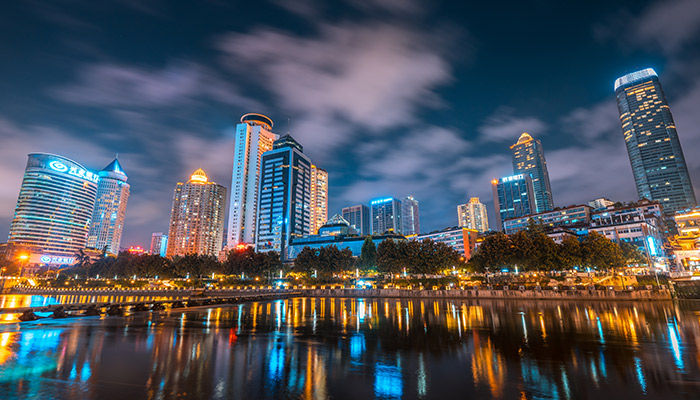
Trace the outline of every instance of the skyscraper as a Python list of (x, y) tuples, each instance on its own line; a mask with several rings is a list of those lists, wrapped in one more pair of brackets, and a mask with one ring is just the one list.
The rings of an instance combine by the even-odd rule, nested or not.
[(149, 251), (150, 255), (159, 255), (165, 257), (167, 249), (168, 237), (161, 232), (153, 233)]
[(99, 179), (95, 204), (87, 242), (87, 247), (106, 251), (111, 254), (118, 254), (130, 190), (130, 186), (127, 182), (128, 178), (118, 160), (116, 159), (98, 173)]
[(535, 205), (534, 190), (531, 177), (525, 174), (520, 174), (492, 180), (492, 187), (498, 230), (503, 230), (503, 221), (510, 218), (514, 218), (534, 214), (536, 211)]
[(460, 227), (464, 227), (482, 232), (487, 232), (489, 229), (486, 206), (482, 203), (480, 201), (478, 197), (471, 197), (468, 203), (459, 205), (457, 208), (458, 214), (458, 223)]
[(203, 170), (197, 169), (186, 183), (177, 183), (174, 192), (166, 255), (170, 257), (178, 255), (195, 254), (217, 256), (222, 247), (226, 188), (213, 182), (209, 182), (207, 177)]
[(345, 220), (348, 221), (351, 226), (356, 229), (361, 236), (371, 235), (370, 218), (370, 214), (369, 207), (365, 205), (356, 205), (354, 206), (346, 207), (342, 209), (342, 215)]
[(372, 235), (381, 235), (387, 232), (392, 232), (398, 234), (402, 234), (403, 230), (402, 219), (402, 204), (400, 200), (392, 197), (385, 198), (379, 198), (375, 199), (370, 202), (370, 221)]
[(256, 214), (258, 207), (258, 194), (260, 175), (261, 157), (264, 152), (272, 150), (274, 141), (278, 139), (278, 135), (271, 132), (273, 123), (271, 119), (261, 114), (250, 113), (242, 116), (236, 130), (231, 190), (229, 206), (228, 232), (227, 245), (231, 248), (240, 243), (255, 243), (255, 228), (257, 220)]
[(311, 221), (310, 234), (316, 234), (319, 228), (325, 224), (328, 219), (328, 175), (327, 171), (312, 164), (311, 169), (311, 198), (310, 215)]
[(672, 115), (657, 75), (653, 69), (649, 68), (622, 76), (616, 80), (614, 87), (625, 141), (639, 198), (661, 202), (664, 208), (664, 212), (668, 215), (695, 205), (696, 199)]
[(311, 175), (312, 163), (303, 153), (303, 147), (288, 134), (274, 142), (273, 149), (262, 154), (261, 174), (259, 196), (258, 221), (256, 229), (256, 250), (260, 252), (277, 251), (283, 260), (287, 259), (287, 248), (292, 238), (310, 234), (311, 222), (310, 210), (311, 202)]
[(553, 210), (553, 200), (550, 182), (544, 153), (541, 142), (532, 138), (528, 133), (522, 133), (516, 144), (511, 146), (513, 166), (514, 174), (529, 174), (532, 179), (534, 191), (536, 212), (541, 212)]
[(419, 205), (418, 201), (413, 198), (413, 196), (408, 196), (401, 201), (402, 205), (402, 235), (416, 235), (420, 233)]
[(99, 176), (76, 162), (61, 156), (43, 153), (33, 153), (28, 155), (28, 160), (9, 234), (8, 243), (24, 249), (30, 257), (27, 264), (73, 264), (75, 253), (85, 247), (98, 188)]

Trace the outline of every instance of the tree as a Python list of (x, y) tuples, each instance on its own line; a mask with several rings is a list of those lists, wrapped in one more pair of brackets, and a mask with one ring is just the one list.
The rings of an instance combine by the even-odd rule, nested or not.
[(620, 243), (621, 254), (626, 266), (635, 265), (648, 265), (648, 259), (644, 254), (638, 247), (624, 241)]
[(502, 231), (485, 238), (479, 246), (474, 254), (468, 262), (468, 266), (476, 271), (485, 272), (487, 268), (492, 270), (499, 269), (511, 265), (511, 262), (514, 258), (513, 250), (510, 239)]
[(620, 267), (624, 264), (621, 248), (616, 244), (602, 235), (596, 232), (590, 232), (581, 242), (582, 265), (597, 269), (608, 269)]
[(396, 274), (402, 270), (402, 260), (398, 243), (391, 238), (388, 238), (380, 243), (377, 248), (377, 270), (380, 272)]
[(361, 253), (357, 260), (356, 265), (358, 268), (364, 271), (370, 270), (377, 267), (377, 250), (371, 236), (367, 236), (365, 239), (361, 249)]
[(91, 260), (89, 256), (85, 253), (83, 249), (79, 249), (77, 253), (74, 256), (77, 262), (73, 265), (76, 267), (82, 268), (90, 264)]
[(582, 265), (581, 245), (578, 239), (569, 235), (558, 245), (559, 265), (564, 268), (569, 269)]
[(307, 246), (302, 249), (294, 261), (294, 271), (305, 274), (310, 275), (316, 272), (320, 269), (320, 258), (318, 254), (319, 250), (311, 248)]

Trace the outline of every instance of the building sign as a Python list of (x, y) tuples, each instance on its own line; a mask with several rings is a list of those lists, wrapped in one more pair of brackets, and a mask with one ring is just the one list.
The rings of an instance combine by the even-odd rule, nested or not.
[(371, 201), (371, 205), (374, 205), (388, 202), (392, 201), (392, 198), (390, 197), (388, 198), (378, 199)]
[(99, 181), (99, 175), (89, 171), (87, 171), (81, 168), (74, 166), (69, 167), (57, 160), (49, 162), (49, 167), (57, 172), (66, 173), (73, 176), (90, 181), (95, 183)]
[(516, 180), (520, 180), (524, 179), (523, 175), (521, 174), (517, 174), (519, 175), (514, 175), (506, 177), (501, 178), (501, 181), (502, 183), (515, 181)]
[(70, 265), (74, 264), (75, 260), (75, 257), (54, 256), (42, 255), (39, 260), (44, 264), (54, 264), (63, 265), (65, 264)]

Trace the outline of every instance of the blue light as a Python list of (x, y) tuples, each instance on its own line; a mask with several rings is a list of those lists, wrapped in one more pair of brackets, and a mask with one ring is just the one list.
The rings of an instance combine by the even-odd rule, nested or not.
[(381, 204), (384, 203), (392, 201), (393, 198), (389, 197), (388, 198), (376, 199), (371, 201), (371, 205)]
[(657, 254), (655, 242), (653, 237), (649, 236), (647, 237), (647, 241), (649, 248), (650, 253), (652, 256), (656, 256)]
[(374, 388), (376, 397), (384, 399), (400, 399), (403, 394), (403, 385), (401, 371), (399, 367), (387, 365), (378, 362), (375, 367), (375, 383)]

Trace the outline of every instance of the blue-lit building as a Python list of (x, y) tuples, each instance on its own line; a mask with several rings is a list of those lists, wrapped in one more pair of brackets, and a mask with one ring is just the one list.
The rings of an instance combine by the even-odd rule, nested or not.
[(401, 233), (407, 236), (420, 234), (420, 225), (419, 202), (412, 196), (408, 196), (401, 201), (402, 205), (402, 215), (401, 217), (402, 229)]
[(530, 218), (537, 224), (545, 228), (554, 227), (565, 227), (575, 230), (580, 227), (584, 228), (587, 227), (591, 220), (591, 216), (592, 208), (587, 205), (575, 205), (559, 209), (542, 213), (538, 213), (523, 217), (508, 219), (503, 221), (503, 226), (505, 234), (512, 234), (528, 228)]
[(661, 203), (666, 214), (671, 216), (677, 211), (695, 206), (697, 202), (673, 118), (668, 103), (657, 75), (653, 69), (649, 68), (622, 76), (616, 80), (614, 87), (621, 120), (623, 134), (627, 149), (639, 198), (657, 201)]
[(364, 205), (356, 205), (354, 206), (346, 207), (342, 209), (342, 217), (361, 235), (365, 236), (371, 234), (370, 221), (370, 211), (368, 206)]
[(399, 234), (403, 233), (402, 208), (402, 202), (398, 199), (391, 197), (372, 199), (370, 205), (370, 221), (372, 235), (381, 235), (385, 233), (395, 233)]
[(151, 244), (150, 245), (149, 254), (154, 255), (159, 255), (164, 258), (166, 255), (168, 240), (168, 236), (162, 232), (158, 232), (152, 234)]
[(283, 261), (289, 260), (287, 248), (292, 238), (298, 238), (310, 234), (311, 222), (310, 210), (311, 204), (311, 162), (307, 156), (303, 154), (303, 147), (289, 135), (286, 135), (274, 142), (273, 149), (262, 154), (260, 171), (259, 204), (257, 213), (256, 240), (256, 250), (260, 252), (278, 251)]
[(86, 247), (105, 251), (111, 254), (118, 254), (123, 229), (130, 186), (127, 182), (127, 176), (119, 162), (116, 158), (106, 167), (97, 173), (100, 178), (97, 190), (97, 195)]
[(531, 176), (524, 174), (517, 174), (492, 180), (492, 189), (494, 202), (494, 206), (496, 211), (497, 229), (503, 230), (503, 221), (508, 219), (521, 217), (534, 214), (536, 210), (533, 186)]
[(545, 157), (541, 142), (532, 138), (528, 133), (522, 133), (515, 145), (511, 146), (513, 167), (514, 174), (518, 174), (529, 175), (532, 179), (536, 212), (540, 213), (554, 209), (551, 186)]

